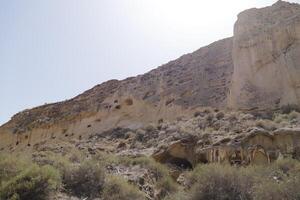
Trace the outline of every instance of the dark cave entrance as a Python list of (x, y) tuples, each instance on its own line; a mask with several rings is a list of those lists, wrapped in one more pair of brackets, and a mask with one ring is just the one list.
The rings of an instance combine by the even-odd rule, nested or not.
[(193, 169), (193, 167), (191, 163), (186, 159), (175, 157), (170, 157), (172, 158), (168, 159), (167, 163), (177, 167), (178, 168), (182, 169), (183, 170), (189, 170)]

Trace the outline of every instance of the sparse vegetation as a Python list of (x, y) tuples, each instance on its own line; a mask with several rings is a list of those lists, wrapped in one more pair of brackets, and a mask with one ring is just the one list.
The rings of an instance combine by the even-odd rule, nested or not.
[(104, 184), (105, 174), (103, 168), (100, 164), (93, 161), (85, 161), (84, 163), (70, 167), (65, 173), (63, 177), (63, 183), (66, 190), (70, 193), (75, 195), (79, 197), (95, 197), (99, 196), (101, 191), (103, 190)]
[[(230, 166), (210, 165), (203, 166), (198, 166), (192, 174), (191, 178), (191, 182), (192, 186), (190, 200), (219, 199), (240, 199), (241, 195), (245, 196), (241, 199), (247, 199), (247, 193), (246, 188), (242, 187), (247, 183), (242, 182), (236, 170)], [(248, 180), (244, 180), (245, 182), (250, 181)]]
[(293, 120), (299, 118), (300, 114), (299, 112), (293, 111), (288, 114), (288, 118), (289, 120)]
[(1, 165), (0, 190), (0, 199), (15, 200), (42, 200), (47, 198), (53, 192), (59, 189), (61, 185), (61, 178), (58, 170), (48, 165), (43, 166), (41, 167), (26, 160), (20, 160), (16, 158), (10, 158), (1, 156), (0, 165)]
[(216, 199), (216, 200), (231, 199), (259, 200), (266, 199), (286, 199), (288, 200), (299, 199), (300, 195), (299, 189), (300, 179), (300, 165), (299, 161), (292, 159), (287, 159), (279, 160), (267, 166), (263, 166), (233, 167), (229, 165), (213, 164), (199, 165), (185, 175), (185, 186), (180, 186), (172, 179), (166, 166), (156, 162), (152, 159), (147, 157), (140, 157), (132, 158), (125, 156), (117, 156), (106, 154), (101, 154), (89, 159), (80, 156), (73, 160), (74, 155), (55, 156), (55, 154), (47, 153), (41, 156), (45, 160), (39, 160), (38, 165), (31, 162), (29, 158), (19, 159), (15, 157), (0, 156), (0, 178), (1, 182), (0, 193), (0, 199), (31, 199), (36, 200), (49, 199), (53, 193), (59, 190), (79, 197), (94, 197), (103, 198), (109, 200), (129, 199), (136, 200), (145, 199), (147, 195), (139, 190), (135, 182), (130, 183), (121, 176), (112, 175), (108, 175), (103, 166), (122, 166), (134, 169), (147, 169), (149, 174), (152, 174), (156, 181), (153, 188), (156, 192), (156, 198), (168, 200), (174, 199), (189, 200)]
[(102, 195), (105, 200), (141, 200), (145, 199), (144, 195), (138, 190), (138, 188), (130, 184), (125, 180), (122, 178), (114, 176), (110, 176), (108, 179), (103, 192), (103, 195)]
[[(190, 138), (197, 143), (197, 147), (203, 148), (214, 146), (225, 146), (230, 143), (241, 142), (249, 132), (256, 131), (258, 127), (271, 134), (276, 129), (287, 127), (296, 127), (299, 123), (299, 113), (295, 111), (285, 114), (280, 112), (273, 114), (272, 120), (265, 119), (248, 113), (209, 109), (195, 112), (195, 117), (189, 118), (183, 116), (172, 122), (158, 118), (156, 123), (146, 125), (137, 129), (123, 128), (116, 128), (84, 137), (80, 137), (81, 140), (73, 140), (69, 143), (64, 142), (57, 144), (52, 142), (33, 145), (36, 149), (31, 158), (29, 156), (22, 159), (18, 156), (10, 157), (0, 157), (0, 163), (1, 197), (11, 199), (22, 199), (19, 193), (28, 186), (24, 182), (29, 176), (47, 177), (39, 180), (46, 183), (37, 182), (33, 177), (33, 185), (44, 187), (40, 199), (55, 199), (51, 194), (56, 193), (83, 198), (117, 199), (142, 199), (149, 198), (170, 200), (219, 199), (240, 199), (249, 200), (277, 198), (284, 199), (298, 199), (297, 187), (300, 171), (299, 161), (285, 159), (266, 166), (233, 167), (229, 165), (211, 164), (193, 166), (193, 169), (180, 168), (180, 161), (175, 161), (176, 155), (169, 159), (167, 154), (161, 156), (167, 156), (163, 165), (146, 156), (141, 156), (154, 146), (158, 150), (164, 151), (178, 141), (184, 141), (184, 145), (190, 145)], [(206, 163), (210, 162), (205, 156), (205, 150), (201, 155), (201, 162)], [(295, 150), (289, 154), (295, 159), (300, 154)], [(127, 144), (113, 151), (110, 145), (117, 147), (121, 144)], [(185, 153), (180, 146), (176, 147), (179, 153)], [(41, 176), (34, 173), (29, 169), (36, 169)], [(40, 189), (34, 187), (30, 189), (33, 193)], [(176, 179), (182, 171), (184, 175)], [(58, 174), (58, 176), (51, 175), (47, 176), (48, 173), (53, 174)], [(23, 146), (21, 140), (19, 146)], [(292, 191), (291, 195), (286, 191)], [(50, 169), (47, 173), (46, 169)]]
[(219, 200), (234, 199), (257, 200), (286, 199), (288, 200), (299, 199), (300, 166), (299, 161), (288, 159), (280, 160), (268, 166), (251, 166), (239, 168), (233, 167), (229, 165), (212, 164), (206, 165), (198, 165), (188, 176), (188, 188), (192, 188), (185, 192), (179, 191), (178, 194), (173, 194), (167, 199), (173, 199), (171, 197), (181, 196), (180, 200), (199, 200), (214, 199)]

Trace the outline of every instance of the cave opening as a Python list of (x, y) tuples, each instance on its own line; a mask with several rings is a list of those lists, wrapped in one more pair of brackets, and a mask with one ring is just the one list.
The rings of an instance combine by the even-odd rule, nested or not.
[(209, 162), (207, 157), (206, 153), (202, 152), (203, 153), (199, 153), (198, 158), (198, 162), (202, 163), (203, 164), (207, 164)]
[(185, 170), (189, 170), (193, 169), (193, 166), (192, 165), (187, 159), (175, 157), (171, 157), (173, 158), (168, 159), (167, 163), (175, 166), (181, 169)]

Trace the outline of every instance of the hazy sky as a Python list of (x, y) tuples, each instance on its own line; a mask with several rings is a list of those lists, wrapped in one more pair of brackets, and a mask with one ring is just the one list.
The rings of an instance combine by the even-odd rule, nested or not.
[[(0, 124), (9, 120), (12, 115), (26, 108), (30, 108), (42, 104), (64, 100), (72, 97), (104, 81), (111, 79), (121, 79), (143, 73), (162, 64), (217, 40), (227, 37), (232, 36), (233, 25), (239, 12), (252, 7), (260, 7), (273, 4), (277, 0), (228, 0), (224, 1), (180, 0), (25, 0), (0, 0)], [(300, 0), (295, 0), (293, 2), (300, 2)]]

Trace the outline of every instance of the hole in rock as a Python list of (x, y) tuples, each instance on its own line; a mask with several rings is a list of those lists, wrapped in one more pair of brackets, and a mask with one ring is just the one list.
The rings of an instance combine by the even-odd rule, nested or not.
[(129, 98), (125, 100), (125, 104), (129, 106), (132, 105), (133, 105), (133, 100)]
[(168, 163), (176, 166), (182, 169), (192, 169), (193, 167), (191, 163), (186, 159), (174, 157), (170, 158), (167, 162)]
[(205, 164), (209, 163), (208, 162), (208, 160), (205, 153), (201, 153), (199, 156), (199, 162)]

